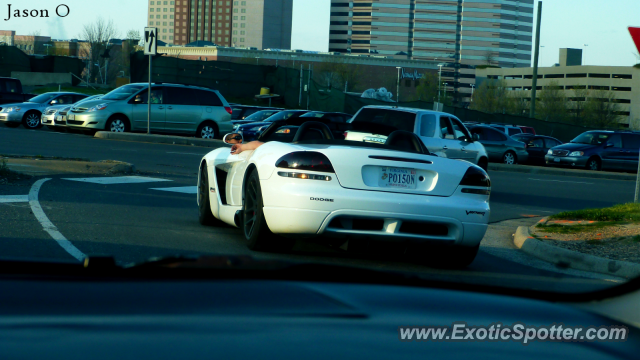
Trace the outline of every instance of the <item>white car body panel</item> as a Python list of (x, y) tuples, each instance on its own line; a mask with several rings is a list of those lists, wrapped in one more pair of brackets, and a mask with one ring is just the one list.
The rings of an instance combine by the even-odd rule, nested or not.
[[(265, 220), (270, 230), (276, 234), (307, 237), (319, 235), (337, 236), (358, 235), (389, 240), (437, 241), (466, 246), (477, 246), (486, 232), (490, 215), (489, 196), (461, 192), (460, 181), (468, 169), (474, 165), (467, 162), (414, 153), (363, 147), (351, 147), (342, 145), (297, 144), (268, 142), (254, 151), (246, 151), (238, 155), (230, 155), (230, 148), (218, 148), (205, 155), (202, 162), (207, 164), (210, 206), (213, 216), (235, 227), (236, 213), (242, 209), (244, 179), (249, 167), (258, 171), (263, 198)], [(329, 173), (277, 168), (276, 163), (284, 155), (300, 151), (310, 151), (324, 153), (334, 167), (335, 173)], [(376, 178), (375, 167), (394, 167), (415, 169), (417, 178), (424, 177), (423, 181), (417, 181), (416, 189), (381, 188), (372, 179)], [(403, 223), (420, 221), (421, 229), (437, 228), (447, 232), (443, 235), (405, 232)], [(329, 181), (303, 179), (279, 176), (278, 171), (325, 175), (332, 177)], [(381, 229), (356, 229), (355, 224), (361, 219), (378, 222)], [(227, 171), (224, 189), (219, 189), (217, 175)], [(369, 156), (382, 156), (429, 163), (399, 161), (384, 159), (374, 159)], [(222, 200), (222, 193), (226, 199), (226, 205)]]

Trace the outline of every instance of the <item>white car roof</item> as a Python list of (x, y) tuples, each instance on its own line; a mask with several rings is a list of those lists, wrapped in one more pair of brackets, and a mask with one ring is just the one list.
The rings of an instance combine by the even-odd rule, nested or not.
[(362, 108), (372, 108), (392, 110), (399, 111), (409, 112), (419, 114), (417, 113), (426, 114), (442, 115), (451, 116), (456, 116), (454, 115), (449, 113), (438, 111), (429, 110), (417, 108), (401, 107), (390, 106), (368, 105)]

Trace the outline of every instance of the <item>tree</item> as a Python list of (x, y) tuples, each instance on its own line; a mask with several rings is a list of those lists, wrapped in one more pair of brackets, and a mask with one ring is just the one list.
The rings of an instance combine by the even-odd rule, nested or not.
[(420, 80), (420, 84), (416, 87), (416, 92), (419, 97), (419, 100), (428, 101), (434, 101), (437, 99), (438, 89), (438, 74), (430, 72), (425, 72)]
[(509, 98), (507, 104), (507, 113), (514, 115), (521, 116), (528, 116), (530, 107), (530, 94), (523, 90), (509, 91)]
[(572, 121), (577, 124), (583, 124), (585, 121), (585, 111), (586, 101), (589, 96), (589, 92), (586, 88), (586, 86), (578, 86), (573, 89), (574, 95), (569, 104), (570, 117)]
[(506, 112), (509, 107), (509, 97), (507, 93), (506, 84), (505, 80), (499, 80), (487, 79), (478, 86), (474, 92), (470, 106), (471, 109), (489, 113), (501, 113)]
[(557, 122), (567, 122), (569, 119), (568, 107), (569, 107), (568, 101), (562, 89), (555, 80), (549, 83), (549, 85), (544, 87), (538, 94), (540, 100), (537, 104), (536, 111), (536, 116), (541, 119)]
[(331, 59), (331, 61), (326, 61), (318, 64), (315, 70), (319, 77), (320, 84), (325, 85), (342, 90), (345, 89), (345, 84), (348, 91), (355, 88), (361, 78), (362, 68), (357, 64), (351, 64), (341, 59)]
[[(97, 67), (103, 68), (109, 59), (102, 58), (101, 56), (104, 52), (110, 39), (118, 37), (119, 33), (112, 19), (107, 21), (102, 18), (98, 18), (95, 22), (84, 25), (79, 38), (87, 42), (89, 46), (81, 48), (80, 52), (80, 56), (89, 60), (89, 67), (88, 71), (90, 79), (95, 79), (100, 72)], [(107, 76), (107, 84), (109, 81), (109, 76)], [(95, 66), (96, 62), (99, 66)]]
[(619, 127), (619, 117), (620, 105), (615, 102), (616, 96), (613, 91), (605, 90), (595, 90), (590, 93), (591, 96), (587, 99), (584, 106), (585, 120), (586, 123), (591, 126), (600, 128)]
[(497, 63), (495, 53), (491, 51), (487, 51), (484, 53), (483, 60), (485, 61), (486, 65), (492, 66), (497, 65), (493, 63)]

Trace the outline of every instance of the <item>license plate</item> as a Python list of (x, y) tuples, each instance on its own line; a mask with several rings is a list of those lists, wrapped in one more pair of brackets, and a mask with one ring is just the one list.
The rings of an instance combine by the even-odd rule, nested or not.
[(554, 162), (558, 162), (558, 163), (562, 160), (559, 158), (554, 158)]
[(68, 120), (74, 120), (75, 118), (76, 117), (72, 114), (70, 114), (67, 116)]
[(379, 180), (378, 183), (380, 187), (392, 188), (411, 189), (416, 189), (416, 171), (413, 169), (402, 168), (388, 167), (381, 167)]

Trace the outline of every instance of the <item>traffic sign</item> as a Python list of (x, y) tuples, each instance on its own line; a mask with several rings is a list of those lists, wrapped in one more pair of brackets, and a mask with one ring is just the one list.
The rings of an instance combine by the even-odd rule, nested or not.
[(157, 55), (157, 28), (153, 27), (145, 27), (145, 36), (144, 51), (144, 55)]
[(640, 27), (628, 27), (629, 32), (639, 52), (640, 52)]

